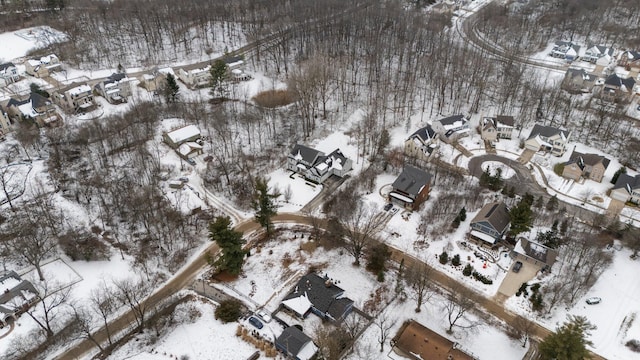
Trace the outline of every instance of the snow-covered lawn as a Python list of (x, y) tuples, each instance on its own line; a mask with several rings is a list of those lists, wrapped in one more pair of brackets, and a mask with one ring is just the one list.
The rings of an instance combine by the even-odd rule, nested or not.
[[(511, 310), (533, 319), (552, 330), (565, 321), (567, 314), (586, 316), (589, 321), (598, 327), (592, 333), (590, 339), (593, 343), (592, 351), (609, 359), (632, 359), (638, 357), (623, 344), (632, 339), (640, 340), (640, 322), (636, 319), (640, 313), (640, 283), (634, 275), (637, 271), (639, 261), (630, 259), (631, 250), (623, 249), (619, 251), (613, 250), (614, 256), (613, 263), (607, 268), (587, 294), (576, 302), (574, 306), (569, 309), (561, 308), (556, 310), (548, 317), (539, 317), (530, 310), (528, 300), (514, 296), (507, 300), (505, 306)], [(585, 299), (595, 296), (600, 297), (602, 302), (596, 305), (587, 305)]]
[(179, 324), (155, 341), (151, 340), (155, 337), (149, 332), (136, 336), (136, 340), (129, 342), (114, 352), (108, 359), (115, 360), (125, 359), (136, 360), (179, 359), (186, 355), (185, 359), (246, 359), (257, 350), (251, 345), (236, 335), (238, 324), (234, 323), (224, 324), (214, 317), (215, 306), (209, 302), (197, 301), (191, 301), (177, 306), (175, 313), (175, 320)]
[[(273, 189), (278, 188), (280, 195), (277, 200), (279, 208), (278, 212), (294, 212), (299, 210), (322, 191), (322, 185), (308, 182), (300, 175), (288, 170), (279, 169), (267, 175), (269, 179), (269, 186)], [(286, 192), (291, 194), (289, 201), (286, 200)]]
[(501, 179), (509, 179), (515, 175), (515, 171), (510, 167), (500, 162), (492, 161), (488, 161), (481, 164), (481, 168), (489, 171), (489, 173), (493, 175), (497, 174), (499, 168), (501, 172)]
[(0, 34), (0, 44), (2, 44), (2, 51), (0, 54), (0, 62), (8, 61), (25, 56), (29, 50), (46, 46), (56, 42), (60, 42), (66, 40), (66, 35), (54, 29), (47, 26), (42, 26), (23, 29), (15, 32), (7, 32)]
[(28, 163), (16, 163), (6, 166), (0, 167), (0, 204), (8, 203), (7, 194), (11, 200), (21, 195), (25, 190), (26, 183), (29, 173), (32, 169), (32, 165)]

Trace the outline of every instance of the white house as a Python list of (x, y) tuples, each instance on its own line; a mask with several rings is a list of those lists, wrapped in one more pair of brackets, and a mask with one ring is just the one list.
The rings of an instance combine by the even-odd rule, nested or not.
[(438, 147), (438, 137), (434, 129), (429, 125), (424, 127), (419, 129), (411, 135), (409, 137), (405, 142), (404, 153), (408, 156), (427, 161)]
[(444, 141), (448, 143), (458, 140), (458, 139), (469, 135), (470, 128), (469, 125), (469, 119), (468, 119), (462, 115), (455, 115), (449, 117), (438, 120), (433, 122), (432, 126), (436, 133), (440, 135), (440, 138)]
[(502, 116), (501, 115), (494, 117), (484, 117), (481, 121), (480, 125), (481, 135), (481, 139), (493, 142), (499, 139), (511, 139), (513, 135), (514, 128), (514, 118), (511, 116)]
[(287, 169), (301, 174), (307, 179), (320, 184), (332, 175), (340, 177), (344, 177), (348, 171), (352, 170), (352, 161), (344, 156), (338, 148), (328, 155), (326, 155), (322, 152), (299, 144), (296, 144), (289, 154), (287, 160)]
[(85, 112), (93, 109), (96, 105), (93, 96), (92, 88), (86, 84), (73, 83), (65, 87), (54, 91), (51, 97), (55, 103), (69, 113)]
[(188, 142), (194, 142), (202, 137), (199, 129), (194, 125), (188, 125), (163, 134), (163, 140), (171, 147), (175, 149), (181, 145)]
[(580, 46), (577, 45), (570, 41), (556, 41), (549, 55), (557, 58), (564, 59), (568, 61), (573, 61), (577, 59), (579, 54)]
[(20, 76), (16, 67), (13, 63), (9, 62), (9, 63), (0, 64), (0, 87), (6, 86), (19, 80)]
[(582, 60), (593, 63), (596, 63), (598, 59), (606, 55), (610, 56), (614, 56), (614, 48), (598, 45), (594, 45), (587, 49), (582, 59)]
[(529, 137), (525, 142), (525, 148), (531, 150), (548, 152), (556, 156), (562, 156), (566, 150), (566, 146), (570, 138), (571, 132), (566, 130), (562, 130), (554, 127), (536, 124), (532, 130)]
[(25, 71), (26, 73), (35, 77), (40, 78), (49, 76), (51, 72), (57, 71), (61, 69), (61, 64), (59, 58), (54, 54), (50, 54), (50, 55), (42, 57), (39, 59), (30, 59), (25, 62)]
[(210, 73), (211, 65), (205, 66), (207, 67), (187, 70), (180, 68), (177, 73), (178, 78), (186, 85), (190, 88), (195, 88), (207, 86), (210, 84), (211, 77)]
[(120, 73), (114, 73), (106, 79), (95, 86), (96, 91), (110, 103), (123, 103), (127, 102), (127, 98), (131, 96), (131, 79), (124, 74)]
[(624, 174), (620, 174), (615, 184), (610, 193), (610, 198), (624, 202), (632, 202), (636, 204), (640, 204), (640, 175), (633, 176), (629, 175), (622, 173)]

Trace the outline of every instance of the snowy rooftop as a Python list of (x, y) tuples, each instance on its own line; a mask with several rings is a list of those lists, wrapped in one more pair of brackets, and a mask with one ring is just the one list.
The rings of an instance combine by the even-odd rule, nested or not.
[(73, 96), (77, 96), (84, 93), (91, 93), (91, 87), (85, 84), (78, 86), (68, 90), (69, 94)]
[(199, 136), (200, 132), (198, 128), (194, 125), (188, 125), (181, 128), (175, 130), (168, 133), (167, 134), (171, 141), (175, 143), (179, 143), (185, 140), (195, 136)]

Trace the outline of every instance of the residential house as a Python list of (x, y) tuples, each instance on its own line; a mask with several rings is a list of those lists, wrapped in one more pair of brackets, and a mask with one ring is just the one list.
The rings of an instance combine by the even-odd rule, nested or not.
[(16, 67), (13, 63), (9, 62), (9, 63), (0, 64), (0, 87), (3, 87), (20, 80), (20, 76)]
[(577, 45), (572, 42), (568, 41), (556, 41), (549, 55), (557, 58), (564, 59), (568, 61), (573, 61), (577, 59), (581, 47)]
[(637, 77), (640, 72), (640, 51), (629, 50), (631, 51), (626, 51), (621, 54), (618, 61), (618, 65), (623, 67), (630, 72), (629, 75), (631, 77)]
[(549, 271), (555, 262), (558, 255), (558, 251), (533, 241), (528, 240), (524, 238), (520, 238), (511, 252), (510, 255), (513, 259), (528, 263), (536, 267), (545, 271)]
[(333, 175), (340, 177), (344, 177), (352, 168), (352, 161), (344, 156), (338, 148), (328, 155), (326, 155), (322, 152), (299, 144), (296, 144), (289, 154), (287, 160), (287, 169), (300, 174), (310, 181), (321, 184), (328, 178)]
[(0, 140), (3, 140), (5, 135), (11, 131), (12, 130), (11, 125), (11, 123), (8, 115), (0, 106)]
[(301, 318), (306, 318), (309, 313), (313, 313), (323, 319), (339, 322), (343, 320), (350, 314), (353, 309), (354, 303), (351, 299), (344, 297), (344, 290), (336, 285), (333, 281), (326, 276), (322, 277), (314, 273), (309, 273), (301, 278), (291, 292), (282, 300), (282, 305), (291, 311), (297, 316)]
[(596, 64), (597, 60), (604, 56), (614, 56), (614, 50), (612, 47), (608, 47), (600, 45), (594, 45), (588, 48), (585, 53), (583, 57), (582, 55), (582, 60)]
[(419, 129), (410, 136), (405, 142), (404, 152), (406, 156), (415, 158), (426, 161), (432, 156), (438, 146), (438, 137), (434, 129), (429, 124), (424, 127)]
[(558, 128), (536, 124), (532, 130), (528, 138), (525, 142), (525, 148), (534, 151), (543, 151), (548, 152), (556, 156), (562, 156), (566, 150), (566, 146), (572, 132), (566, 130), (562, 130)]
[(504, 116), (500, 115), (495, 117), (486, 117), (482, 119), (480, 125), (481, 129), (481, 138), (486, 141), (496, 142), (499, 139), (512, 139), (515, 126), (515, 122), (513, 116)]
[(177, 73), (178, 78), (186, 85), (190, 88), (197, 88), (204, 87), (209, 85), (211, 81), (211, 76), (210, 72), (211, 66), (207, 65), (206, 67), (187, 70), (180, 68)]
[(243, 68), (244, 62), (244, 61), (242, 56), (226, 56), (223, 60), (227, 66), (228, 70), (230, 71)]
[(493, 202), (485, 205), (472, 220), (470, 226), (471, 230), (469, 235), (471, 239), (476, 239), (488, 244), (493, 245), (504, 237), (510, 226), (510, 219), (509, 210), (503, 202)]
[(624, 202), (631, 202), (636, 204), (640, 204), (640, 175), (632, 176), (624, 173), (620, 174), (615, 184), (610, 193), (610, 198)]
[(55, 126), (60, 125), (60, 117), (52, 101), (49, 99), (37, 93), (31, 93), (29, 97), (23, 100), (11, 98), (7, 105), (7, 110), (10, 118), (14, 119), (14, 122), (23, 120), (24, 119), (32, 119), (39, 127), (48, 126)]
[(125, 103), (127, 98), (131, 96), (132, 90), (130, 81), (132, 80), (125, 75), (127, 74), (119, 73), (114, 73), (106, 79), (99, 83), (95, 87), (96, 91), (107, 100), (110, 104), (119, 103)]
[(439, 134), (442, 140), (448, 143), (454, 142), (460, 138), (464, 137), (469, 135), (469, 120), (462, 115), (455, 115), (435, 121), (434, 121), (432, 125), (435, 132)]
[(411, 320), (404, 323), (399, 330), (397, 335), (391, 340), (392, 350), (397, 355), (414, 360), (476, 360), (475, 356), (464, 350), (460, 344), (452, 341), (434, 331), (427, 328), (414, 320)]
[(565, 163), (564, 170), (563, 168), (562, 176), (577, 181), (581, 178), (589, 179), (597, 182), (601, 182), (605, 172), (610, 162), (610, 160), (601, 155), (590, 153), (581, 153), (574, 150), (570, 157), (569, 161)]
[(636, 81), (631, 77), (623, 78), (616, 74), (612, 74), (606, 78), (603, 88), (600, 95), (601, 99), (611, 102), (622, 103), (630, 103)]
[(179, 146), (176, 150), (179, 156), (186, 160), (191, 159), (203, 154), (203, 145), (198, 142), (185, 142)]
[(615, 62), (614, 62), (612, 57), (607, 55), (605, 55), (597, 60), (595, 64), (596, 64), (593, 74), (602, 75), (609, 75), (612, 71), (612, 70), (615, 66)]
[(61, 64), (59, 58), (54, 54), (50, 54), (50, 55), (42, 57), (39, 59), (30, 59), (25, 62), (25, 72), (28, 74), (37, 78), (41, 78), (49, 76), (52, 72), (56, 71), (61, 70)]
[(14, 271), (3, 272), (0, 276), (0, 326), (7, 326), (10, 322), (14, 321), (23, 313), (39, 301), (39, 293), (29, 281), (24, 280)]
[(168, 67), (170, 68), (157, 69), (148, 74), (144, 74), (139, 77), (140, 85), (144, 88), (149, 92), (156, 93), (165, 86), (166, 82), (167, 74), (175, 75), (172, 68)]
[(593, 74), (589, 74), (586, 70), (582, 69), (573, 68), (569, 68), (566, 72), (561, 86), (565, 90), (572, 92), (581, 92), (588, 93), (592, 91), (598, 77)]
[(432, 175), (418, 168), (406, 164), (402, 172), (397, 178), (392, 185), (392, 190), (388, 196), (388, 201), (409, 210), (417, 210), (422, 202), (428, 199), (431, 188)]
[(302, 332), (301, 330), (294, 326), (290, 326), (285, 328), (281, 335), (275, 340), (275, 347), (287, 356), (296, 360), (309, 360), (313, 358), (318, 351), (318, 347), (313, 343), (312, 339)]
[(164, 142), (168, 144), (171, 148), (178, 149), (180, 145), (189, 142), (194, 142), (202, 137), (199, 129), (194, 125), (188, 125), (179, 128), (172, 131), (163, 133), (163, 138)]

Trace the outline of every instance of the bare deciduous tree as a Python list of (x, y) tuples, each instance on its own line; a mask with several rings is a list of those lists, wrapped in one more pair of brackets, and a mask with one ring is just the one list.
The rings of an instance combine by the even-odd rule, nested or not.
[[(466, 329), (472, 328), (478, 325), (478, 323), (470, 320), (466, 316), (469, 311), (474, 308), (475, 302), (473, 299), (473, 295), (470, 290), (466, 289), (462, 284), (450, 290), (452, 291), (445, 297), (443, 308), (446, 314), (449, 327), (447, 331), (448, 333), (452, 333), (454, 327), (458, 327)], [(464, 324), (459, 323), (462, 320)]]
[(390, 334), (391, 330), (397, 323), (397, 319), (392, 318), (388, 313), (382, 312), (374, 321), (374, 325), (378, 328), (379, 332), (379, 337), (378, 335), (377, 340), (380, 345), (380, 352), (384, 352), (384, 346)]
[(419, 264), (415, 264), (408, 268), (406, 274), (406, 278), (407, 282), (414, 292), (414, 297), (416, 301), (416, 305), (415, 312), (420, 312), (423, 304), (424, 303), (429, 301), (435, 293), (430, 277), (433, 273), (433, 268), (426, 264), (420, 263)]

